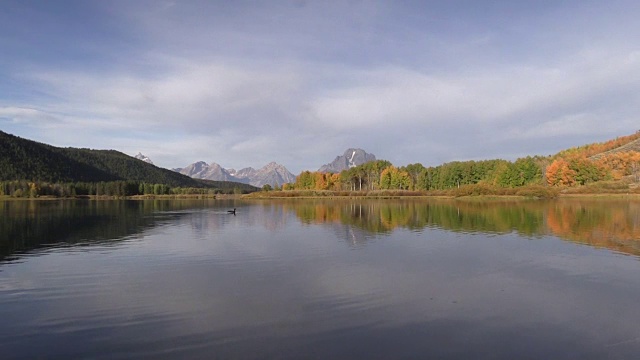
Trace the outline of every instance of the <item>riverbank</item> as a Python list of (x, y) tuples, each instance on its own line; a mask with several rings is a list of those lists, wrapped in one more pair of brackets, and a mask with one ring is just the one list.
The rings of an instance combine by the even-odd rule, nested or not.
[(69, 199), (98, 201), (103, 200), (199, 200), (278, 199), (412, 199), (449, 199), (486, 200), (514, 200), (537, 199), (578, 198), (618, 199), (640, 199), (640, 188), (620, 189), (598, 189), (572, 188), (559, 189), (546, 187), (532, 188), (495, 189), (488, 189), (480, 187), (472, 187), (474, 188), (427, 191), (387, 190), (367, 191), (343, 191), (309, 190), (263, 191), (243, 195), (237, 194), (222, 194), (208, 195), (204, 194), (182, 195), (139, 195), (123, 197), (113, 196), (85, 196), (65, 197), (43, 196), (34, 198), (24, 197), (13, 197), (6, 195), (0, 195), (0, 201), (45, 201)]
[(6, 195), (0, 195), (0, 201), (39, 201), (62, 200), (68, 199), (71, 200), (92, 200), (96, 201), (105, 200), (228, 200), (239, 199), (242, 195), (232, 194), (200, 195), (193, 194), (195, 195), (146, 195), (124, 196), (99, 196), (91, 195), (68, 197), (42, 196), (38, 197), (13, 197)]

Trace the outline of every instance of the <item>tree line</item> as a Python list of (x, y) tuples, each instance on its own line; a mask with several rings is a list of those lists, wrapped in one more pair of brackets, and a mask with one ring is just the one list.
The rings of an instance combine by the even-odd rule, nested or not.
[(501, 160), (471, 161), (456, 161), (433, 167), (426, 167), (419, 163), (398, 167), (385, 160), (378, 160), (360, 165), (338, 173), (327, 173), (304, 171), (296, 178), (296, 182), (283, 185), (283, 190), (329, 190), (340, 191), (402, 190), (442, 190), (480, 183), (497, 186), (514, 187), (530, 184), (540, 184), (543, 178), (542, 169), (545, 162), (544, 158), (536, 157), (528, 157), (512, 162)]
[(173, 187), (165, 184), (131, 181), (87, 182), (73, 182), (61, 183), (39, 182), (20, 180), (14, 180), (10, 181), (0, 181), (0, 196), (2, 195), (20, 198), (35, 198), (43, 196), (64, 197), (89, 196), (102, 196), (121, 197), (141, 195), (211, 195), (223, 193), (229, 194), (234, 193), (239, 194), (248, 192), (247, 190), (239, 187), (215, 188), (193, 187)]
[(467, 185), (481, 184), (494, 187), (513, 188), (534, 185), (558, 187), (583, 185), (604, 180), (620, 180), (626, 177), (635, 182), (640, 182), (640, 155), (639, 133), (598, 144), (592, 144), (566, 150), (552, 156), (530, 156), (510, 161), (500, 159), (479, 161), (455, 161), (436, 166), (426, 167), (419, 163), (398, 167), (385, 160), (377, 160), (360, 165), (338, 173), (328, 173), (305, 171), (298, 175), (295, 182), (283, 185), (282, 190), (322, 190), (345, 191), (398, 190), (408, 190), (423, 191), (452, 189)]

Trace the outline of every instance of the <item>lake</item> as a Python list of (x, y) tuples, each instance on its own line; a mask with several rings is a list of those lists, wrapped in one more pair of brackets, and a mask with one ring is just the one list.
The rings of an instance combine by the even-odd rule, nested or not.
[[(454, 200), (295, 200), (240, 201), (205, 200), (195, 201), (0, 201), (0, 353), (3, 358), (102, 358), (365, 359), (635, 359), (640, 351), (640, 200), (477, 201)], [(226, 212), (237, 207), (235, 216)]]

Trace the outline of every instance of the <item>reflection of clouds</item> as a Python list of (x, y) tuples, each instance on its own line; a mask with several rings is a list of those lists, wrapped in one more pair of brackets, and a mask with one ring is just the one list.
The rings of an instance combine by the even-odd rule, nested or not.
[(228, 226), (255, 226), (259, 225), (271, 232), (275, 232), (286, 226), (286, 219), (288, 215), (283, 211), (281, 207), (267, 206), (246, 206), (239, 208), (235, 216), (227, 213), (226, 208), (217, 208), (191, 213), (184, 221), (189, 223), (192, 229), (202, 238), (206, 238), (214, 234), (220, 233)]
[[(528, 240), (515, 234), (502, 235), (464, 234), (428, 228), (419, 233), (396, 228), (382, 241), (371, 242), (369, 233), (354, 226), (334, 224), (305, 224), (291, 220), (296, 215), (273, 206), (242, 206), (242, 215), (231, 216), (209, 209), (195, 211), (142, 233), (142, 241), (131, 242), (111, 251), (68, 254), (60, 251), (45, 257), (27, 258), (25, 263), (6, 266), (0, 274), (0, 317), (11, 314), (14, 321), (0, 324), (0, 342), (11, 344), (8, 350), (19, 348), (28, 341), (43, 342), (48, 338), (78, 338), (77, 346), (88, 351), (96, 344), (144, 343), (150, 339), (162, 340), (153, 347), (178, 351), (225, 348), (231, 357), (244, 351), (298, 349), (316, 341), (329, 347), (317, 351), (324, 356), (343, 339), (362, 339), (352, 347), (397, 346), (400, 336), (409, 349), (426, 342), (441, 350), (445, 343), (429, 342), (437, 332), (452, 336), (446, 342), (477, 350), (487, 350), (479, 344), (490, 343), (496, 352), (506, 351), (505, 338), (543, 349), (554, 343), (559, 351), (584, 346), (609, 353), (604, 346), (632, 339), (640, 319), (635, 303), (640, 294), (636, 258), (613, 255), (608, 252), (547, 238)], [(346, 247), (341, 242), (361, 235), (368, 246)], [(544, 329), (571, 342), (555, 343), (536, 329)], [(272, 231), (262, 226), (272, 218), (283, 225)], [(29, 337), (20, 337), (43, 324), (47, 330)], [(260, 344), (260, 339), (270, 339), (269, 347), (250, 348), (249, 344)], [(630, 341), (624, 350), (640, 350), (639, 343)]]

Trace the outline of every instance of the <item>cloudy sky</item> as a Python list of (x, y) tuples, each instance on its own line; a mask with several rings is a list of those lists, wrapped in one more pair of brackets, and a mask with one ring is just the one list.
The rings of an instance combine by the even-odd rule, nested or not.
[(295, 172), (317, 169), (350, 147), (359, 147), (399, 166), (417, 162), (434, 166), (452, 160), (512, 159), (528, 155), (548, 155), (565, 148), (631, 134), (640, 128), (640, 3), (636, 1), (546, 1), (477, 0), (461, 1), (166, 1), (56, 1), (0, 0), (0, 130), (57, 146), (115, 149), (131, 155), (142, 152), (163, 168), (181, 167), (200, 160), (235, 168), (260, 167), (273, 160)]

